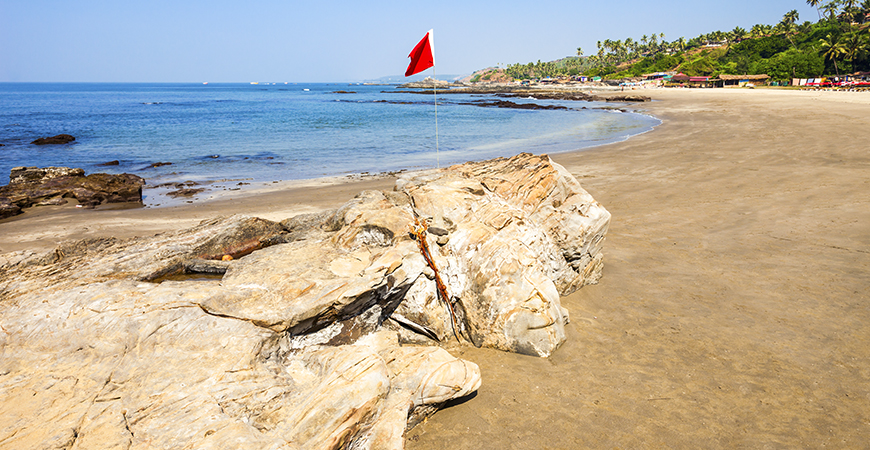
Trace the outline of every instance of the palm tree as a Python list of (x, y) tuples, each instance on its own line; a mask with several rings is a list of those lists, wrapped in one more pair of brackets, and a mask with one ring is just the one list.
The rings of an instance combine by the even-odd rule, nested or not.
[[(792, 25), (796, 23), (799, 19), (799, 15), (797, 11), (795, 10), (791, 10), (783, 16), (783, 22), (786, 22)], [(853, 1), (855, 0), (850, 0)]]
[(779, 25), (781, 30), (795, 49), (796, 47), (790, 36), (794, 31), (794, 23), (798, 20), (799, 16), (797, 10), (791, 10), (783, 16), (783, 18)]
[(626, 38), (624, 43), (628, 54), (628, 59), (632, 59), (636, 57), (636, 46), (634, 41), (631, 37), (627, 37), (629, 38)]
[(733, 39), (735, 43), (740, 41), (746, 38), (747, 34), (746, 30), (738, 26), (731, 31), (731, 36)]
[(823, 6), (822, 9), (825, 9), (826, 13), (827, 19), (832, 22), (836, 20), (837, 14), (839, 10), (840, 4), (839, 0), (832, 0)]
[(686, 40), (684, 37), (680, 37), (676, 42), (677, 48), (678, 48), (680, 52), (684, 51), (686, 46)]
[(856, 58), (860, 58), (865, 55), (870, 47), (870, 42), (869, 44), (865, 33), (861, 33), (857, 28), (853, 28), (849, 33), (845, 35), (844, 50), (843, 55), (844, 53), (845, 58), (851, 62)]
[(762, 37), (765, 33), (764, 32), (764, 26), (760, 24), (757, 24), (752, 26), (749, 32), (751, 37), (756, 38)]
[(583, 56), (583, 51), (581, 47), (578, 47), (576, 50), (576, 56), (581, 57)]
[(820, 10), (821, 0), (806, 0), (806, 3), (810, 6), (816, 8), (819, 17), (819, 21), (821, 21), (821, 14)]
[(839, 78), (839, 72), (837, 62), (837, 58), (845, 54), (846, 52), (845, 46), (840, 42), (837, 37), (828, 34), (826, 38), (822, 38), (820, 41), (823, 56), (834, 62), (836, 73)]
[(861, 19), (858, 23), (863, 23), (870, 19), (870, 0), (864, 0), (860, 6), (860, 12), (862, 15)]

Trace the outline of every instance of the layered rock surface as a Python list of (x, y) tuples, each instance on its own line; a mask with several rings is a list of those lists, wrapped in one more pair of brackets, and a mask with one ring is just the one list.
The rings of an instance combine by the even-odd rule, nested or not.
[[(449, 400), (472, 394), (482, 382), (477, 365), (453, 357), (442, 347), (460, 342), (541, 356), (549, 355), (564, 341), (567, 316), (558, 297), (597, 280), (601, 270), (601, 246), (610, 216), (565, 170), (544, 156), (525, 155), (401, 177), (393, 191), (365, 191), (337, 210), (294, 217), (280, 223), (240, 216), (213, 219), (188, 230), (123, 241), (108, 239), (69, 242), (46, 254), (22, 252), (0, 255), (0, 448), (401, 448), (407, 424)], [(424, 235), (436, 273), (421, 252), (420, 239), (409, 232), (429, 229)], [(443, 280), (448, 299), (437, 296), (436, 280)]]

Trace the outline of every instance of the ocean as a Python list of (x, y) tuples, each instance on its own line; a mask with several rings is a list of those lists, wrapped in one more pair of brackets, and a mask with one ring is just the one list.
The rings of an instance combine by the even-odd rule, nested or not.
[[(209, 183), (240, 180), (252, 183), (421, 169), (520, 153), (560, 153), (618, 141), (651, 129), (660, 122), (651, 116), (604, 109), (609, 105), (587, 102), (509, 99), (514, 102), (567, 106), (568, 110), (532, 110), (476, 106), (475, 102), (495, 99), (492, 95), (438, 94), (436, 155), (436, 110), (433, 96), (399, 92), (396, 86), (320, 83), (309, 84), (280, 82), (251, 84), (95, 83), (0, 83), (0, 184), (7, 184), (10, 169), (17, 166), (56, 166), (81, 167), (87, 172), (131, 173), (144, 177), (149, 185), (189, 181)], [(68, 133), (77, 139), (71, 144), (38, 146), (30, 144), (34, 139)], [(119, 165), (102, 165), (115, 160)]]

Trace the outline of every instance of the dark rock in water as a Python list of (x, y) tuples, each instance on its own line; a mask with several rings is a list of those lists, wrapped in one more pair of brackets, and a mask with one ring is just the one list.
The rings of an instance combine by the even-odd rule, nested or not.
[(357, 92), (353, 91), (349, 91), (339, 90), (338, 91), (334, 91), (331, 93), (338, 94), (354, 94)]
[(142, 187), (145, 183), (143, 178), (130, 174), (113, 175), (98, 173), (85, 176), (84, 170), (79, 168), (51, 167), (46, 168), (28, 167), (16, 167), (10, 171), (10, 185), (0, 186), (0, 219), (19, 214), (23, 208), (39, 205), (57, 205), (66, 203), (66, 198), (75, 198), (84, 208), (92, 208), (103, 203), (118, 203), (133, 202), (142, 203)]
[(168, 162), (156, 162), (146, 167), (146, 169), (149, 168), (154, 168), (168, 165), (172, 165), (174, 163)]
[(199, 182), (189, 180), (184, 182), (170, 182), (164, 183), (157, 185), (152, 185), (152, 187), (157, 188), (164, 188), (173, 187), (177, 189), (181, 189), (187, 186), (188, 187), (195, 186), (199, 185)]
[(579, 101), (592, 101), (597, 99), (593, 96), (582, 92), (565, 91), (567, 92), (552, 92), (546, 91), (540, 92), (536, 91), (532, 92), (526, 91), (522, 92), (502, 93), (496, 94), (501, 97), (514, 98), (530, 97), (539, 100), (556, 100)]
[(541, 110), (567, 110), (567, 107), (558, 105), (542, 105), (531, 103), (518, 103), (502, 100), (481, 100), (461, 104), (478, 106), (483, 107), (492, 107), (518, 109)]
[(650, 97), (639, 95), (626, 95), (624, 96), (614, 96), (604, 98), (608, 102), (646, 102), (651, 101)]
[(67, 134), (62, 134), (51, 137), (41, 138), (35, 140), (31, 142), (31, 144), (38, 145), (66, 144), (75, 141), (75, 137)]
[(166, 195), (174, 198), (183, 197), (191, 197), (205, 190), (205, 188), (182, 188), (175, 191), (168, 192)]
[(114, 161), (110, 161), (103, 163), (97, 165), (101, 166), (117, 166), (121, 163), (117, 160), (112, 160)]
[(0, 147), (5, 146), (5, 144), (0, 144)]

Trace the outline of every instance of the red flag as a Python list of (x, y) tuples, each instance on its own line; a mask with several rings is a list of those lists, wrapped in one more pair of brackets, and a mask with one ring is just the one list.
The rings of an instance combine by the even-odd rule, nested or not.
[(417, 44), (409, 55), (411, 61), (405, 73), (405, 77), (410, 76), (423, 71), (434, 66), (434, 60), (432, 46), (432, 38), (433, 30), (429, 30), (422, 40)]

